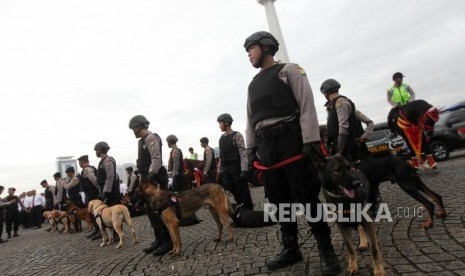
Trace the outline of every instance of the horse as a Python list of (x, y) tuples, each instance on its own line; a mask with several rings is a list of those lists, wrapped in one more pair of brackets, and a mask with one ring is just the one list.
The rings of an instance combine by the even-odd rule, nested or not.
[(418, 169), (421, 164), (426, 165), (424, 162), (424, 157), (426, 156), (428, 168), (436, 169), (436, 163), (430, 151), (428, 143), (430, 137), (433, 133), (435, 124), (439, 118), (439, 113), (436, 107), (423, 100), (416, 100), (399, 107), (399, 108), (396, 120), (396, 128), (398, 133), (404, 138), (412, 153), (411, 159), (415, 168)]

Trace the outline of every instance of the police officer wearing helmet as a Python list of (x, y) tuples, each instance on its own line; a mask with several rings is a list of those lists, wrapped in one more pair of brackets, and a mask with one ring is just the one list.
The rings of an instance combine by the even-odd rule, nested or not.
[(217, 181), (216, 164), (215, 153), (213, 149), (209, 146), (209, 139), (206, 137), (202, 137), (200, 140), (201, 145), (204, 149), (204, 153), (203, 162), (204, 166), (203, 169), (204, 181), (207, 183), (216, 183)]
[[(274, 61), (274, 54), (279, 50), (279, 43), (271, 33), (261, 31), (250, 35), (245, 41), (244, 46), (253, 67), (260, 68), (260, 72), (254, 77), (248, 88), (246, 136), (249, 166), (258, 159), (263, 166), (270, 167), (300, 154), (304, 153), (304, 158), (275, 169), (262, 172), (266, 190), (266, 194), (270, 202), (274, 204), (309, 203), (312, 217), (316, 217), (318, 197), (321, 187), (317, 172), (312, 165), (313, 154), (321, 154), (319, 127), (311, 88), (305, 72), (298, 64), (281, 64)], [(300, 251), (298, 243), (298, 228), (296, 222), (280, 222), (281, 234), (284, 248), (280, 253), (266, 260), (267, 268), (273, 270), (302, 261), (303, 257)], [(329, 226), (323, 221), (309, 222), (312, 232), (317, 241), (320, 258), (320, 267), (323, 274), (334, 274), (340, 270), (339, 262), (332, 246)]]
[(184, 165), (183, 155), (182, 151), (178, 148), (176, 144), (179, 139), (174, 135), (169, 135), (166, 139), (169, 148), (171, 148), (170, 156), (169, 160), (168, 169), (169, 172), (172, 172), (172, 185), (175, 191), (179, 192), (187, 190), (187, 184), (184, 173), (185, 170)]
[[(151, 183), (160, 185), (160, 189), (164, 190), (168, 190), (168, 177), (166, 169), (162, 165), (162, 140), (158, 134), (150, 132), (148, 129), (150, 123), (144, 115), (136, 115), (129, 120), (129, 128), (132, 129), (136, 138), (140, 138), (138, 144), (138, 152), (137, 167), (142, 179), (143, 178), (147, 178)], [(142, 249), (146, 253), (153, 253), (153, 255), (158, 256), (163, 255), (172, 249), (172, 242), (168, 231), (165, 225), (159, 216), (155, 214), (150, 205), (148, 200), (145, 201), (145, 206), (149, 220), (154, 231), (155, 240), (149, 247)]]
[[(352, 161), (362, 160), (370, 157), (367, 147), (365, 143), (368, 139), (368, 134), (373, 130), (373, 122), (359, 111), (357, 111), (353, 102), (346, 97), (339, 94), (339, 90), (341, 86), (339, 82), (334, 79), (327, 79), (322, 84), (320, 90), (328, 101), (327, 110), (328, 111), (326, 137), (327, 149), (331, 155), (339, 153)], [(364, 130), (361, 123), (362, 121), (368, 124), (367, 132)]]
[(225, 113), (218, 116), (217, 120), (220, 129), (223, 133), (219, 139), (220, 157), (218, 166), (222, 185), (233, 194), (235, 200), (238, 205), (243, 205), (245, 209), (253, 210), (253, 205), (249, 187), (246, 179), (248, 167), (248, 162), (244, 139), (241, 133), (232, 130), (231, 126), (233, 121), (232, 115)]
[(110, 147), (106, 142), (102, 141), (97, 143), (94, 147), (95, 152), (97, 157), (102, 159), (101, 160), (98, 165), (97, 176), (97, 182), (100, 188), (100, 196), (102, 200), (106, 205), (111, 206), (118, 204), (120, 204), (121, 200), (119, 185), (119, 180), (116, 173), (116, 163), (115, 159), (107, 154), (110, 148)]

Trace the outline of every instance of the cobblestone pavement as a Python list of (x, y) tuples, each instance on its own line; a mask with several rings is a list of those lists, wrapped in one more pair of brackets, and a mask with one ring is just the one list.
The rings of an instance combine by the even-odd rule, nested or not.
[[(36, 230), (20, 230), (20, 238), (11, 238), (8, 243), (0, 244), (0, 275), (7, 275), (151, 275), (295, 275), (320, 275), (318, 254), (315, 241), (303, 221), (300, 224), (300, 240), (304, 261), (287, 268), (272, 273), (265, 268), (265, 259), (281, 249), (279, 242), (279, 231), (276, 225), (255, 229), (236, 229), (234, 243), (213, 242), (215, 227), (209, 214), (203, 210), (199, 213), (199, 218), (203, 220), (200, 224), (181, 228), (183, 247), (182, 255), (172, 260), (169, 256), (155, 257), (143, 253), (141, 249), (150, 244), (153, 239), (147, 217), (143, 216), (134, 218), (135, 227), (142, 243), (135, 245), (129, 242), (124, 248), (117, 250), (112, 246), (100, 248), (99, 241), (91, 241), (85, 238), (86, 233), (72, 234), (45, 233), (44, 228)], [(465, 156), (460, 156), (439, 164), (439, 172), (423, 172), (422, 177), (425, 183), (443, 196), (448, 215), (445, 220), (435, 219), (433, 228), (426, 231), (418, 227), (424, 218), (414, 217), (413, 210), (418, 210), (419, 204), (408, 196), (396, 185), (383, 183), (381, 189), (383, 200), (389, 204), (390, 211), (394, 217), (394, 222), (383, 222), (378, 225), (378, 236), (388, 275), (465, 275), (465, 230), (464, 226), (465, 206)], [(341, 237), (334, 224), (332, 227), (333, 242), (342, 265), (346, 266), (346, 256)], [(369, 252), (361, 252), (359, 256), (360, 275), (371, 275), (372, 266)], [(251, 189), (255, 202), (260, 202), (255, 206), (263, 206), (263, 187)]]

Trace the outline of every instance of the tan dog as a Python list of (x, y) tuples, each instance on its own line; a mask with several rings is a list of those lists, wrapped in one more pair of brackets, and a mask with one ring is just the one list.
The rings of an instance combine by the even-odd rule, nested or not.
[(51, 211), (45, 211), (43, 214), (44, 218), (48, 220), (51, 226), (51, 232), (54, 232), (58, 230), (58, 224), (61, 223), (64, 225), (64, 229), (63, 233), (68, 233), (69, 231), (69, 222), (66, 211), (53, 210)]
[[(116, 231), (120, 239), (119, 244), (115, 248), (117, 249), (123, 247), (125, 240), (125, 235), (122, 229), (122, 225), (123, 221), (127, 224), (131, 231), (134, 244), (138, 243), (139, 241), (137, 238), (129, 212), (126, 206), (120, 204), (116, 205), (110, 207), (106, 205), (100, 200), (96, 199), (90, 201), (88, 207), (88, 211), (93, 214), (100, 229), (102, 236), (102, 242), (100, 245), (102, 248), (106, 243), (109, 245), (113, 242), (113, 234), (112, 227)], [(107, 243), (107, 237), (106, 230), (108, 227), (109, 231), (109, 238)]]
[(175, 200), (179, 203), (181, 218), (186, 218), (191, 217), (201, 208), (209, 205), (209, 209), (217, 225), (218, 235), (213, 241), (217, 242), (221, 241), (222, 235), (223, 224), (225, 225), (229, 233), (227, 241), (232, 241), (234, 236), (232, 227), (229, 221), (229, 215), (233, 213), (230, 204), (229, 199), (224, 189), (218, 184), (211, 183), (200, 186), (200, 187), (185, 191), (176, 195), (170, 192), (162, 190), (149, 183), (146, 179), (141, 179), (139, 190), (150, 202), (151, 208), (157, 212), (161, 212), (161, 217), (164, 223), (167, 227), (171, 238), (173, 242), (173, 248), (171, 252), (172, 256), (179, 256), (181, 249), (181, 240), (179, 228), (179, 219), (176, 214)]

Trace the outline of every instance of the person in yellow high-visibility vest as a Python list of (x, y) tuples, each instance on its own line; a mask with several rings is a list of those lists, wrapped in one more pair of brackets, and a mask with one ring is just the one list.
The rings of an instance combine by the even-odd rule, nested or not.
[(388, 120), (388, 125), (392, 136), (396, 136), (396, 127), (395, 127), (398, 114), (398, 107), (404, 105), (409, 102), (415, 100), (415, 94), (412, 88), (407, 84), (403, 83), (403, 79), (404, 75), (399, 72), (397, 72), (392, 76), (394, 83), (387, 91), (387, 100), (392, 107), (391, 111), (389, 112), (387, 120)]

